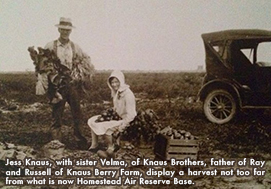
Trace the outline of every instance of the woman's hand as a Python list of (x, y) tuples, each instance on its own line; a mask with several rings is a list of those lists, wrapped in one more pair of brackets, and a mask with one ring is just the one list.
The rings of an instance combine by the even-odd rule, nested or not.
[(119, 127), (118, 125), (118, 131), (120, 132), (124, 132), (125, 128), (126, 130), (126, 125), (122, 123)]
[(121, 125), (114, 128), (114, 131), (112, 135), (113, 137), (118, 138), (123, 131), (124, 133), (125, 128), (126, 130), (126, 125), (125, 124), (121, 124)]

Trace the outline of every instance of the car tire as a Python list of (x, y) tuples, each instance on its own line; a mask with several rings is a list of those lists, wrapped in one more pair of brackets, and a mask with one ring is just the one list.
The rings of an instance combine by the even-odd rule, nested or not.
[(205, 115), (208, 120), (214, 123), (219, 124), (224, 124), (232, 120), (235, 116), (237, 112), (237, 104), (232, 94), (231, 94), (227, 91), (223, 89), (220, 89), (216, 90), (212, 90), (206, 97), (203, 104), (203, 110)]

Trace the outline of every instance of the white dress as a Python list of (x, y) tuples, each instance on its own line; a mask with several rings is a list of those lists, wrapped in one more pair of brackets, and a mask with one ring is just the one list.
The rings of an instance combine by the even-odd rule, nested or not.
[[(88, 122), (89, 127), (93, 130), (96, 135), (101, 135), (105, 134), (110, 135), (114, 132), (114, 128), (123, 124), (127, 126), (135, 118), (136, 114), (136, 108), (135, 97), (133, 93), (130, 89), (128, 85), (125, 84), (124, 77), (123, 73), (118, 71), (113, 71), (108, 79), (108, 85), (111, 90), (113, 99), (114, 109), (117, 113), (122, 119), (123, 120), (116, 121), (114, 120), (102, 122), (95, 122), (97, 119), (99, 115), (94, 116), (89, 119)], [(112, 76), (113, 77), (117, 78), (120, 82), (120, 87), (118, 91), (114, 92), (110, 85), (109, 80)]]
[(100, 115), (97, 115), (92, 117), (88, 120), (88, 124), (92, 130), (93, 130), (96, 135), (102, 135), (107, 134), (105, 135), (110, 135), (114, 132), (114, 128), (121, 125), (123, 122), (122, 120), (116, 121), (114, 120), (102, 122), (95, 122), (99, 116)]

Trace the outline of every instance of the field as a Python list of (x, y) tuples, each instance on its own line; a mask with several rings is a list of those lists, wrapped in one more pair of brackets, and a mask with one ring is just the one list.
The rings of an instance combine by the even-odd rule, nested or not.
[[(197, 94), (200, 89), (204, 73), (172, 72), (167, 73), (141, 72), (125, 72), (127, 85), (129, 84), (136, 97), (138, 110), (150, 108), (154, 110), (159, 118), (159, 123), (164, 127), (169, 126), (173, 128), (186, 130), (199, 137), (200, 143), (199, 160), (210, 157), (219, 158), (253, 158), (269, 162), (268, 165), (267, 178), (271, 179), (270, 161), (271, 159), (271, 148), (270, 144), (271, 126), (270, 112), (268, 111), (259, 116), (254, 116), (253, 112), (243, 112), (232, 122), (221, 126), (208, 122), (202, 111), (202, 106), (201, 102), (197, 101)], [(0, 76), (0, 131), (0, 142), (6, 142), (21, 145), (25, 145), (30, 146), (39, 151), (41, 147), (50, 141), (51, 137), (48, 131), (51, 124), (51, 109), (46, 96), (35, 96), (35, 77), (34, 73), (2, 73)], [(82, 96), (82, 100), (83, 122), (86, 123), (88, 118), (101, 112), (105, 107), (105, 102), (110, 101), (110, 92), (106, 83), (109, 72), (97, 72), (92, 83), (91, 90), (89, 90), (87, 95)], [(204, 181), (206, 188), (211, 188), (211, 183), (218, 187), (222, 183), (212, 178), (205, 178)], [(65, 109), (65, 125), (71, 126), (72, 122), (71, 115), (68, 108)], [(242, 181), (244, 184), (255, 184), (264, 187), (261, 181), (253, 179)], [(77, 150), (72, 141), (67, 140), (65, 145), (71, 150)], [(90, 142), (90, 130), (86, 124), (84, 127), (84, 134)], [(223, 186), (234, 186), (236, 180), (232, 181), (223, 181)]]

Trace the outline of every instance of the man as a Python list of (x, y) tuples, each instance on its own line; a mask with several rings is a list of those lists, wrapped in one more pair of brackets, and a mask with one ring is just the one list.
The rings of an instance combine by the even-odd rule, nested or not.
[[(74, 125), (74, 132), (75, 140), (77, 143), (78, 147), (87, 148), (87, 140), (82, 136), (81, 127), (81, 118), (82, 120), (80, 104), (79, 93), (80, 84), (75, 79), (60, 90), (63, 100), (55, 104), (52, 104), (52, 111), (53, 123), (51, 129), (53, 139), (61, 139), (61, 130), (60, 130), (62, 123), (62, 118), (66, 102), (68, 103), (71, 109)], [(58, 39), (48, 43), (45, 47), (45, 49), (49, 49), (55, 52), (55, 53), (60, 60), (61, 64), (67, 67), (72, 73), (75, 66), (77, 60), (86, 56), (82, 51), (80, 47), (71, 41), (70, 40), (70, 35), (74, 26), (73, 26), (70, 18), (61, 17), (59, 24), (56, 25), (61, 36)], [(53, 86), (49, 85), (48, 94), (53, 91)]]

